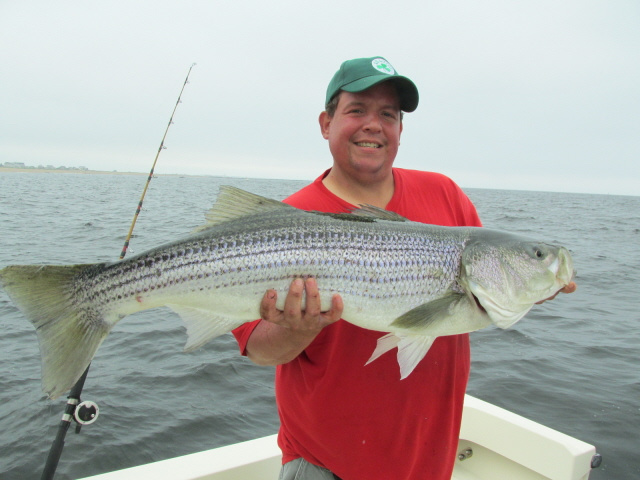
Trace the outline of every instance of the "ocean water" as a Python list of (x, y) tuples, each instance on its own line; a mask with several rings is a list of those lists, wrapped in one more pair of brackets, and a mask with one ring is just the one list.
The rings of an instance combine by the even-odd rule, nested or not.
[[(468, 393), (595, 445), (604, 458), (602, 466), (591, 474), (591, 480), (640, 479), (640, 304), (637, 293), (640, 282), (640, 197), (467, 189), (486, 226), (536, 236), (569, 247), (577, 267), (578, 292), (535, 307), (527, 317), (508, 330), (489, 328), (472, 334), (472, 370)], [(255, 366), (239, 355), (232, 336), (221, 336), (193, 353), (181, 353), (186, 337), (181, 320), (168, 310), (160, 309), (132, 315), (117, 325), (94, 358), (81, 399), (98, 402), (101, 416), (94, 424), (83, 427), (78, 436), (70, 428), (55, 479), (73, 479), (194, 452), (274, 433), (278, 424), (272, 381), (274, 369)], [(24, 263), (81, 263), (117, 260), (146, 179), (142, 176), (28, 173), (0, 173), (0, 266)], [(65, 398), (49, 401), (41, 392), (39, 353), (34, 330), (0, 289), (0, 479), (39, 479), (64, 408)], [(131, 241), (129, 255), (184, 235), (202, 223), (204, 213), (212, 203), (221, 184), (230, 184), (279, 200), (307, 183), (299, 181), (163, 176), (153, 179)]]

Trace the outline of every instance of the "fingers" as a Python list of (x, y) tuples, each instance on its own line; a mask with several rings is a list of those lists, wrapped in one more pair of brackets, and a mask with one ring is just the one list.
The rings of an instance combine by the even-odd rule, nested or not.
[(327, 313), (326, 311), (325, 317), (329, 323), (333, 323), (339, 320), (342, 316), (343, 311), (344, 307), (343, 300), (339, 294), (334, 294), (332, 298), (331, 308)]
[(323, 327), (335, 322), (341, 318), (343, 311), (343, 302), (339, 293), (332, 296), (330, 309), (326, 312), (322, 312), (321, 300), (317, 282), (314, 278), (309, 278), (305, 281), (306, 303), (304, 314), (305, 317), (311, 319)]
[(322, 304), (317, 281), (313, 278), (302, 279), (298, 278), (292, 281), (285, 299), (283, 310), (278, 310), (276, 306), (277, 296), (275, 290), (268, 290), (263, 297), (260, 307), (260, 315), (263, 320), (278, 324), (289, 329), (303, 331), (319, 331), (326, 326), (340, 319), (343, 311), (343, 303), (341, 297), (337, 294), (332, 297), (331, 306), (327, 312), (322, 312)]
[(318, 317), (321, 313), (321, 301), (319, 292), (317, 282), (314, 278), (308, 278), (304, 283), (304, 288), (306, 293), (306, 297), (305, 314), (311, 317)]
[(291, 284), (285, 302), (283, 311), (285, 318), (289, 319), (293, 321), (298, 321), (302, 316), (302, 306), (303, 294), (305, 289), (304, 282), (301, 278), (295, 278)]
[(277, 292), (272, 289), (266, 291), (261, 302), (259, 310), (261, 318), (265, 320), (270, 322), (275, 323), (281, 313), (276, 307), (277, 296)]
[(560, 290), (560, 292), (565, 293), (572, 293), (576, 291), (577, 289), (577, 285), (574, 281), (571, 282)]

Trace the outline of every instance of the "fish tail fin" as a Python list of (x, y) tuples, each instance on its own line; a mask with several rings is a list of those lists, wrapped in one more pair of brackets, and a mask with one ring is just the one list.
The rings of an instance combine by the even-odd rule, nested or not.
[(75, 276), (94, 265), (43, 266), (33, 265), (13, 265), (0, 270), (0, 282), (9, 296), (36, 329), (41, 354), (43, 391), (52, 399), (56, 398), (73, 386), (88, 366), (99, 346), (110, 331), (111, 326), (102, 315), (93, 309), (78, 305), (73, 296), (72, 282)]

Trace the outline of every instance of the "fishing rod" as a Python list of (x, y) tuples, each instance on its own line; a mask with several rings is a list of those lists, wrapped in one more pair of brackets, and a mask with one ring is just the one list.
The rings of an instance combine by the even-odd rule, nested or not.
[[(81, 426), (90, 424), (98, 420), (99, 408), (95, 402), (88, 401), (80, 402), (80, 396), (90, 367), (90, 363), (80, 378), (70, 391), (62, 418), (58, 427), (56, 437), (51, 447), (42, 473), (41, 480), (52, 480), (58, 465), (65, 443), (65, 438), (72, 421), (76, 422), (75, 433), (80, 433)], [(193, 67), (197, 63), (193, 63), (189, 69), (181, 90), (166, 128), (146, 182), (119, 258), (123, 259), (126, 255), (132, 233), (142, 207), (143, 201), (154, 173), (155, 166), (162, 150), (166, 148), (164, 144), (168, 131), (173, 122), (173, 118), (178, 106), (181, 102), (181, 98)]]
[(181, 97), (185, 87), (188, 82), (188, 78), (194, 65), (196, 65), (194, 62), (190, 67), (181, 90), (165, 131), (153, 163), (146, 183), (144, 188), (135, 213), (119, 259), (123, 259), (126, 254), (131, 236), (141, 209), (148, 187), (153, 176), (155, 167), (159, 156), (162, 150), (165, 148), (164, 143), (169, 129), (173, 122), (173, 117), (180, 102), (181, 104)]

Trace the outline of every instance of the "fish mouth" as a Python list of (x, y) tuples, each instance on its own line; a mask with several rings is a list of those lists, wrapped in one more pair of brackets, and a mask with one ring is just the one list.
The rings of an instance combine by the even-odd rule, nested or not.
[(572, 260), (569, 251), (562, 246), (559, 251), (556, 259), (549, 268), (556, 276), (556, 278), (562, 282), (564, 286), (568, 285), (571, 281), (573, 281), (576, 275), (576, 270), (574, 269)]

